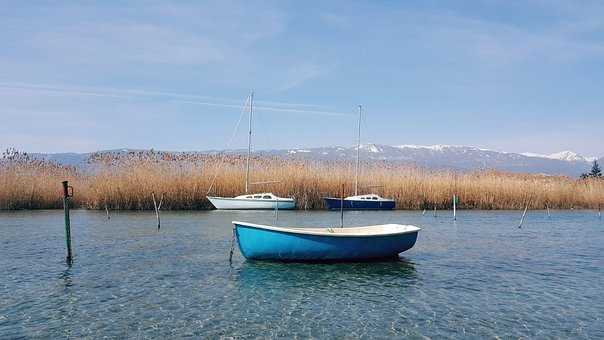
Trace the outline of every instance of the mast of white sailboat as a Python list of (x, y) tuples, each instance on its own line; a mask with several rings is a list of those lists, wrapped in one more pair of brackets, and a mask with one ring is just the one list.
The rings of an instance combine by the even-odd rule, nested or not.
[(253, 97), (254, 95), (253, 90), (250, 94), (249, 109), (249, 116), (248, 149), (246, 167), (245, 189), (245, 192), (247, 195), (248, 191), (249, 183), (250, 163), (251, 149), (252, 127), (253, 105)]
[(359, 110), (358, 130), (357, 149), (356, 157), (355, 178), (355, 196), (358, 195), (358, 184), (359, 164), (360, 145), (361, 141), (361, 120), (362, 106), (360, 105), (358, 106)]

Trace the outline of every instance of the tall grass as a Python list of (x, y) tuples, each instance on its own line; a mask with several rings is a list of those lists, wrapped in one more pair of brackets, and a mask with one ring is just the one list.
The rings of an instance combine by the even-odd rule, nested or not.
[(77, 172), (72, 168), (62, 166), (49, 162), (30, 159), (27, 154), (17, 152), (14, 150), (8, 150), (3, 155), (0, 161), (0, 210), (29, 209), (59, 208), (62, 204), (60, 199), (61, 187), (60, 181), (66, 180), (77, 181), (78, 177)]
[[(245, 158), (235, 155), (226, 156), (214, 155), (158, 153), (150, 151), (123, 155), (99, 154), (91, 157), (89, 167), (85, 172), (44, 161), (33, 160), (23, 154), (15, 153), (5, 156), (0, 165), (0, 209), (26, 209), (57, 208), (61, 206), (60, 182), (67, 179), (75, 189), (74, 205), (81, 208), (136, 210), (153, 209), (151, 192), (165, 194), (164, 209), (211, 209), (206, 194), (215, 177), (210, 196), (233, 196), (243, 194)], [(450, 209), (452, 194), (460, 196), (459, 209), (522, 209), (526, 203), (532, 209), (596, 208), (600, 204), (604, 205), (604, 180), (582, 180), (565, 177), (505, 173), (493, 171), (464, 172), (436, 171), (402, 166), (385, 162), (377, 163), (363, 164), (359, 179), (360, 193), (376, 193), (396, 200), (398, 209)], [(345, 196), (353, 193), (354, 164), (346, 162), (319, 162), (257, 157), (252, 160), (252, 182), (280, 181), (274, 184), (252, 186), (252, 192), (272, 192), (281, 196), (295, 197), (299, 209), (317, 209), (323, 207), (323, 196), (339, 197), (343, 184)]]

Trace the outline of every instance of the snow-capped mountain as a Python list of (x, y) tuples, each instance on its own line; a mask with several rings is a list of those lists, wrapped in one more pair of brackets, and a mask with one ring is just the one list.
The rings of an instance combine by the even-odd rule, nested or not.
[[(473, 170), (480, 169), (493, 169), (505, 171), (531, 173), (540, 173), (554, 175), (565, 175), (575, 177), (589, 170), (596, 157), (586, 157), (570, 151), (566, 151), (549, 155), (542, 155), (531, 153), (524, 154), (504, 152), (469, 146), (441, 145), (424, 146), (420, 145), (402, 145), (394, 146), (374, 144), (363, 144), (360, 149), (361, 159), (365, 161), (388, 161), (429, 168), (442, 169)], [(261, 151), (261, 153), (277, 156), (284, 156), (304, 159), (339, 160), (353, 159), (356, 155), (356, 147), (323, 147), (302, 150), (292, 149), (285, 152), (278, 150)]]
[[(379, 161), (396, 163), (436, 169), (446, 169), (467, 170), (488, 169), (524, 173), (539, 173), (553, 175), (565, 175), (575, 177), (589, 170), (593, 161), (597, 157), (586, 157), (571, 151), (565, 151), (548, 155), (543, 155), (532, 153), (510, 153), (469, 146), (441, 145), (422, 146), (418, 145), (401, 145), (395, 146), (375, 144), (363, 144), (360, 149), (360, 156), (363, 162)], [(332, 160), (353, 161), (356, 155), (356, 146), (347, 147), (335, 146), (330, 147), (266, 150), (254, 151), (258, 155), (298, 159), (319, 160)], [(37, 158), (51, 160), (61, 164), (79, 166), (86, 164), (90, 154), (62, 153), (64, 154), (31, 154)], [(124, 153), (137, 150), (122, 149), (101, 152)], [(233, 154), (244, 154), (247, 150), (228, 150)], [(195, 153), (216, 153), (220, 151), (201, 151)], [(604, 164), (604, 157), (598, 161)]]
[(561, 160), (568, 161), (579, 161), (592, 162), (598, 158), (594, 157), (587, 157), (583, 156), (571, 151), (561, 151), (563, 152), (554, 153), (549, 155), (545, 155), (532, 153), (523, 153), (521, 154), (530, 157), (545, 158)]

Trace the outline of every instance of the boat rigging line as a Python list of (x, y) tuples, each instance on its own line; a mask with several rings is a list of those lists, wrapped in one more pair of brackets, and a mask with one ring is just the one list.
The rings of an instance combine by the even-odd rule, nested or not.
[[(234, 139), (244, 115), (246, 107), (250, 101), (250, 97), (248, 96), (245, 101), (240, 113), (239, 119), (227, 144), (226, 150), (228, 150)], [(210, 193), (212, 189), (216, 179), (220, 171), (215, 171), (215, 172), (210, 185), (206, 194), (206, 195)], [(217, 170), (221, 170), (224, 164), (223, 160), (224, 158), (224, 152), (221, 157), (220, 168)]]

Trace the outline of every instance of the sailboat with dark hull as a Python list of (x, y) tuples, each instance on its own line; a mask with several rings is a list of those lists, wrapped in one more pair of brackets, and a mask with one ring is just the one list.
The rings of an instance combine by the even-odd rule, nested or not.
[(333, 198), (327, 197), (323, 199), (328, 210), (338, 210), (342, 209), (347, 210), (391, 210), (395, 208), (395, 201), (391, 199), (386, 199), (374, 194), (369, 194), (367, 195), (360, 195), (350, 196), (343, 199), (339, 198)]
[(384, 198), (376, 194), (368, 194), (358, 195), (358, 181), (360, 156), (361, 136), (361, 128), (362, 106), (359, 105), (358, 137), (358, 138), (357, 141), (355, 175), (355, 195), (344, 198), (345, 199), (328, 197), (324, 198), (325, 205), (328, 210), (390, 210), (394, 209), (396, 205), (393, 199)]

